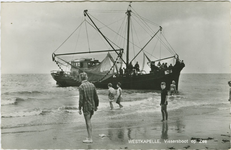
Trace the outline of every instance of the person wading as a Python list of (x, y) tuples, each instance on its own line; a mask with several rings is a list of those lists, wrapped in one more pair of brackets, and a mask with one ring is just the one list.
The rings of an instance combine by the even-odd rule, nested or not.
[(167, 107), (168, 103), (167, 98), (168, 93), (166, 87), (166, 83), (165, 82), (161, 82), (161, 101), (160, 105), (161, 105), (162, 118), (161, 122), (162, 121), (168, 120), (168, 116)]
[(86, 125), (88, 136), (85, 141), (84, 139), (83, 142), (86, 143), (91, 143), (93, 142), (92, 137), (92, 127), (91, 120), (92, 116), (94, 113), (94, 111), (97, 111), (97, 108), (99, 104), (99, 101), (95, 86), (91, 83), (88, 80), (87, 82), (88, 77), (86, 73), (82, 73), (81, 72), (80, 77), (82, 81), (81, 85), (79, 87), (79, 113), (81, 116), (82, 112), (83, 112), (86, 124)]

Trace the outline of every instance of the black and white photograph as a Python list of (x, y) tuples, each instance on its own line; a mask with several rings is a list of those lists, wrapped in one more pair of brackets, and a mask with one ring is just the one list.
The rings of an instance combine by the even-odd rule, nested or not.
[(230, 1), (170, 1), (165, 0), (139, 1), (84, 1), (1, 1), (1, 149), (173, 149), (214, 149), (225, 150), (230, 149), (231, 107), (231, 36), (230, 32), (231, 18), (230, 11), (231, 5)]

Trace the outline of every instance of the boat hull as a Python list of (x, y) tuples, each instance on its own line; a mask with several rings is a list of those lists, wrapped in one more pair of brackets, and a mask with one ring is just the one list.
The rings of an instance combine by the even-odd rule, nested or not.
[[(160, 86), (161, 82), (166, 82), (167, 88), (168, 89), (169, 89), (172, 82), (174, 80), (176, 84), (176, 88), (178, 89), (178, 84), (181, 71), (184, 67), (184, 63), (183, 65), (176, 67), (171, 68), (173, 69), (166, 69), (158, 72), (146, 74), (130, 75), (121, 75), (113, 76), (107, 79), (100, 82), (93, 82), (97, 88), (101, 88), (104, 89), (108, 88), (108, 83), (112, 83), (114, 88), (119, 81), (122, 85), (122, 89), (136, 89), (155, 90), (160, 90)], [(61, 74), (51, 73), (52, 76), (59, 86), (78, 86), (82, 83), (78, 80), (77, 80), (69, 75), (64, 74), (60, 75)]]

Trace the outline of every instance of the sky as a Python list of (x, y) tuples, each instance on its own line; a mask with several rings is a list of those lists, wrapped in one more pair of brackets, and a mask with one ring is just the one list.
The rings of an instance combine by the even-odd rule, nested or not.
[[(83, 10), (87, 9), (92, 10), (126, 10), (128, 6), (129, 2), (36, 2), (1, 2), (1, 73), (7, 74), (16, 73), (30, 73), (35, 74), (37, 73), (48, 74), (53, 70), (57, 70), (58, 68), (51, 58), (52, 54), (57, 48), (74, 30), (80, 22), (83, 15)], [(141, 15), (157, 23), (163, 27), (165, 36), (171, 45), (185, 63), (186, 66), (181, 73), (231, 73), (231, 54), (230, 31), (230, 2), (133, 2), (132, 7)], [(104, 20), (108, 19), (99, 15), (98, 20)]]

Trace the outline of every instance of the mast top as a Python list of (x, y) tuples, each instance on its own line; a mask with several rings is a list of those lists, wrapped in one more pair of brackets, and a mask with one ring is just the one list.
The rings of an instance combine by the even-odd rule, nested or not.
[(130, 2), (127, 10), (126, 13), (127, 15), (129, 13), (130, 16), (131, 11), (132, 13), (131, 8), (131, 3), (133, 2)]
[(87, 10), (88, 9), (84, 10), (84, 15), (86, 18), (86, 13), (89, 11)]

